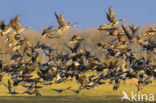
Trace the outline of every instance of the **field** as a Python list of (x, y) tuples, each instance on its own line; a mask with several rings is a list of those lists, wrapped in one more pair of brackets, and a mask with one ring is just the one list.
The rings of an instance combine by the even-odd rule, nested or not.
[[(48, 87), (49, 88), (45, 87), (44, 88), (40, 90), (41, 94), (45, 96), (37, 97), (39, 98), (32, 96), (8, 96), (6, 88), (2, 86), (0, 92), (1, 93), (0, 102), (5, 103), (12, 103), (13, 101), (16, 103), (45, 103), (46, 100), (46, 103), (52, 103), (50, 102), (61, 103), (83, 103), (116, 103), (120, 102), (125, 103), (129, 102), (125, 100), (121, 101), (121, 97), (123, 96), (122, 91), (126, 91), (126, 94), (127, 92), (129, 96), (132, 90), (135, 93), (137, 90), (136, 85), (135, 87), (132, 83), (131, 85), (121, 84), (121, 86), (117, 91), (113, 91), (112, 89), (112, 85), (111, 85), (107, 83), (107, 84), (100, 86), (93, 88), (95, 89), (87, 90), (82, 90), (79, 94), (75, 94), (69, 90), (62, 93), (63, 94), (58, 94), (55, 92), (51, 90), (51, 88), (55, 88), (57, 87), (55, 85)], [(154, 94), (156, 97), (156, 82), (154, 82), (154, 83), (148, 86), (144, 87), (144, 88), (141, 93), (144, 94), (144, 93), (149, 94)], [(56, 85), (60, 88), (62, 85), (63, 87), (67, 84), (65, 84)], [(72, 86), (73, 90), (75, 85), (72, 83), (68, 83)], [(18, 87), (17, 88), (17, 89), (22, 90), (22, 88)]]
[[(106, 84), (102, 85), (100, 85), (92, 89), (85, 89), (81, 90), (79, 94), (76, 94), (70, 90), (66, 90), (61, 94), (59, 94), (51, 89), (55, 89), (66, 88), (70, 86), (71, 86), (71, 89), (77, 89), (80, 85), (81, 84), (76, 84), (75, 80), (71, 81), (69, 80), (61, 83), (55, 84), (50, 85), (52, 86), (44, 86), (43, 88), (39, 89), (39, 91), (42, 95), (41, 97), (29, 96), (27, 94), (23, 94), (24, 90), (26, 90), (26, 89), (19, 85), (14, 89), (20, 93), (20, 94), (15, 95), (11, 96), (8, 92), (7, 88), (2, 84), (5, 83), (7, 84), (7, 79), (12, 78), (6, 74), (5, 74), (1, 83), (0, 88), (0, 102), (5, 103), (12, 103), (13, 100), (16, 103), (46, 103), (51, 103), (52, 101), (56, 103), (78, 103), (82, 102), (87, 103), (116, 103), (120, 102), (125, 103), (129, 102), (125, 100), (121, 101), (122, 96), (123, 96), (122, 92), (124, 91), (129, 95), (131, 95), (132, 90), (135, 94), (137, 92), (137, 88), (135, 84), (137, 84), (137, 79), (127, 80), (125, 82), (121, 82), (120, 85), (119, 89), (116, 91), (112, 91), (113, 85), (108, 83), (110, 81), (106, 80)], [(54, 48), (62, 50), (66, 52), (70, 52), (68, 51), (70, 50), (63, 45), (68, 42), (74, 33), (75, 34), (81, 34), (85, 39), (85, 40), (81, 46), (81, 48), (85, 48), (90, 51), (92, 51), (91, 54), (96, 55), (100, 58), (101, 58), (101, 62), (105, 62), (105, 60), (102, 60), (102, 52), (97, 51), (98, 47), (95, 45), (100, 41), (107, 42), (112, 40), (115, 38), (111, 37), (108, 37), (104, 36), (104, 32), (99, 32), (94, 29), (89, 29), (85, 30), (72, 30), (66, 31), (64, 35), (62, 35), (62, 37), (58, 39), (48, 39), (48, 37), (44, 43)], [(23, 36), (30, 41), (32, 45), (35, 45), (37, 42), (41, 37), (40, 34), (42, 33), (39, 31), (26, 31), (21, 35)], [(153, 81), (153, 83), (144, 87), (140, 94), (154, 94), (155, 97), (156, 95), (156, 81)], [(10, 55), (3, 54), (5, 55), (0, 55), (0, 59), (4, 61), (4, 65), (7, 65), (10, 60)], [(4, 52), (9, 51), (6, 45), (1, 42), (2, 44), (1, 49), (0, 47), (1, 52)], [(42, 59), (43, 64), (45, 62), (47, 58)], [(145, 32), (143, 31), (147, 29), (143, 27), (142, 31), (139, 32)], [(86, 72), (87, 75), (92, 74), (95, 72), (87, 73)], [(4, 39), (6, 38), (1, 38), (2, 41), (6, 40)], [(36, 76), (34, 72), (33, 71), (32, 75)], [(23, 49), (22, 47), (21, 50)]]
[[(44, 87), (40, 89), (40, 93), (44, 96), (39, 97), (31, 96), (29, 96), (21, 93), (26, 89), (18, 85), (15, 89), (22, 94), (18, 94), (15, 96), (11, 96), (8, 92), (7, 88), (2, 85), (0, 87), (0, 102), (5, 103), (12, 103), (12, 101), (16, 102), (17, 103), (44, 103), (46, 99), (46, 103), (51, 103), (52, 101), (56, 103), (78, 103), (82, 102), (87, 103), (109, 103), (116, 103), (120, 102), (125, 103), (129, 102), (125, 100), (121, 101), (121, 97), (123, 96), (122, 91), (125, 91), (130, 97), (132, 90), (135, 95), (137, 90), (137, 89), (135, 85), (136, 80), (135, 79), (131, 80), (127, 80), (126, 83), (121, 82), (123, 83), (119, 84), (121, 85), (117, 91), (113, 91), (112, 88), (113, 86), (106, 81), (106, 84), (104, 85), (98, 86), (92, 89), (87, 90), (87, 89), (80, 91), (80, 93), (79, 94), (75, 94), (75, 93), (69, 90), (65, 91), (61, 94), (59, 94), (51, 89), (54, 89), (65, 88), (69, 86), (73, 86), (72, 87), (71, 89), (75, 89), (79, 86), (76, 84), (75, 85), (75, 81), (67, 81), (66, 83), (54, 84), (50, 86), (44, 86)], [(153, 82), (153, 83), (149, 85), (144, 87), (140, 94), (154, 94), (152, 95), (156, 96), (156, 81)], [(8, 77), (7, 75), (6, 75), (4, 82), (8, 82), (6, 81)]]

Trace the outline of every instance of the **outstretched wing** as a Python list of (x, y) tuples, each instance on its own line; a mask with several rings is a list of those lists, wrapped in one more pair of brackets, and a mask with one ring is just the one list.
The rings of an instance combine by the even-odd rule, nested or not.
[(123, 31), (124, 29), (125, 34), (130, 41), (132, 38), (131, 34), (129, 32), (124, 26), (125, 25), (122, 25)]
[(17, 24), (14, 18), (11, 18), (10, 20), (10, 24), (13, 29), (16, 30), (21, 27), (21, 26)]
[(43, 32), (42, 33), (42, 37), (44, 35), (53, 28), (53, 26), (49, 26), (51, 27), (44, 28)]
[(110, 21), (112, 22), (116, 21), (116, 17), (114, 12), (112, 8), (113, 7), (109, 7), (109, 11)]
[(63, 26), (67, 25), (67, 23), (64, 17), (64, 14), (62, 13), (60, 14), (60, 18), (56, 13), (55, 11), (55, 15), (57, 19), (57, 21), (60, 27), (65, 27)]
[(21, 28), (21, 24), (20, 17), (18, 14), (15, 18), (16, 25), (20, 26)]
[(67, 23), (64, 17), (64, 14), (62, 13), (61, 12), (60, 17), (62, 24), (62, 26), (67, 25)]

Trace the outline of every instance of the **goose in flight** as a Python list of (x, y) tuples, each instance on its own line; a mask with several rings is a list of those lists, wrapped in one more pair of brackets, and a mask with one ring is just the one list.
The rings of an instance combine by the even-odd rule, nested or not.
[(84, 40), (84, 38), (78, 35), (73, 35), (73, 36), (70, 41), (70, 44), (72, 44), (80, 42), (83, 40)]
[(156, 34), (156, 28), (155, 27), (151, 27), (150, 29), (149, 27), (149, 30), (145, 32), (144, 37), (149, 37), (147, 36), (152, 35)]
[(60, 37), (55, 35), (56, 33), (56, 29), (55, 31), (54, 26), (50, 26), (46, 28), (45, 27), (42, 33), (42, 40), (47, 37), (50, 38), (58, 38)]
[(133, 34), (140, 28), (138, 27), (137, 27), (133, 24), (131, 25), (129, 25), (129, 27), (131, 30)]
[(4, 23), (4, 21), (1, 21), (0, 24), (0, 28), (2, 31), (1, 32), (1, 36), (5, 35), (6, 34), (11, 32), (12, 28), (13, 27), (6, 26)]
[(30, 27), (29, 26), (25, 27), (22, 27), (20, 20), (20, 18), (18, 14), (15, 18), (11, 18), (10, 20), (10, 24), (13, 29), (14, 29), (17, 34), (21, 33), (22, 32), (26, 29), (30, 29)]
[(124, 21), (124, 19), (121, 19), (117, 20), (114, 12), (112, 8), (113, 7), (109, 7), (109, 13), (106, 12), (107, 18), (109, 21), (111, 25), (111, 26), (115, 26), (116, 25), (122, 21)]
[(51, 90), (58, 92), (56, 93), (61, 94), (63, 91), (68, 90), (72, 87), (70, 86), (65, 89), (53, 89)]
[(57, 21), (59, 25), (59, 28), (57, 29), (58, 33), (62, 34), (64, 31), (72, 27), (74, 27), (78, 24), (74, 23), (76, 24), (71, 24), (71, 22), (66, 22), (65, 17), (64, 19), (64, 14), (62, 12), (59, 17), (55, 11), (55, 14)]
[(111, 28), (111, 25), (109, 24), (102, 24), (96, 29), (100, 31), (101, 31), (108, 28)]

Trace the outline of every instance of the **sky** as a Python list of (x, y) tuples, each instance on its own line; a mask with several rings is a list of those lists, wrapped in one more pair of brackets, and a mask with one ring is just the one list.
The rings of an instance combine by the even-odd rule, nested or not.
[(22, 26), (29, 26), (34, 30), (43, 30), (43, 28), (53, 25), (56, 27), (58, 27), (57, 21), (55, 17), (54, 12), (58, 13), (56, 14), (64, 13), (64, 17), (65, 17), (67, 21), (71, 21), (73, 23), (78, 23), (78, 26), (74, 28), (79, 28), (83, 29), (88, 28), (93, 28), (97, 27), (101, 24), (108, 23), (108, 21), (106, 17), (105, 11), (108, 11), (108, 9), (111, 5), (114, 10), (117, 19), (125, 19), (124, 23), (134, 24), (138, 26), (142, 26), (144, 24), (155, 24), (156, 22), (156, 0), (0, 0), (1, 4), (0, 9), (0, 20), (5, 20), (6, 24), (7, 22), (8, 24), (11, 17), (15, 17), (17, 14), (20, 15)]

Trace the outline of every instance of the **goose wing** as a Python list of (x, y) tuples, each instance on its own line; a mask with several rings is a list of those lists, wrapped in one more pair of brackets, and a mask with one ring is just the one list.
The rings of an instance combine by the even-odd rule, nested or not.
[(15, 18), (11, 18), (10, 21), (10, 23), (11, 27), (15, 30), (19, 30), (17, 29), (21, 28), (21, 26), (17, 24), (15, 20), (13, 19)]
[(65, 27), (63, 26), (67, 25), (67, 23), (64, 17), (64, 14), (62, 13), (61, 12), (60, 17), (58, 16), (56, 12), (55, 11), (55, 15), (57, 19), (57, 21), (60, 27)]
[(15, 18), (15, 21), (17, 25), (21, 27), (22, 25), (21, 26), (20, 16), (18, 14)]
[(130, 41), (132, 38), (131, 34), (129, 32), (124, 26), (125, 25), (122, 25), (123, 31), (124, 29), (125, 34)]
[(109, 7), (109, 10), (110, 22), (112, 22), (116, 21), (116, 17), (114, 12), (112, 8), (113, 7)]
[(49, 26), (51, 27), (44, 28), (43, 32), (42, 33), (42, 37), (44, 35), (53, 28), (53, 26)]

